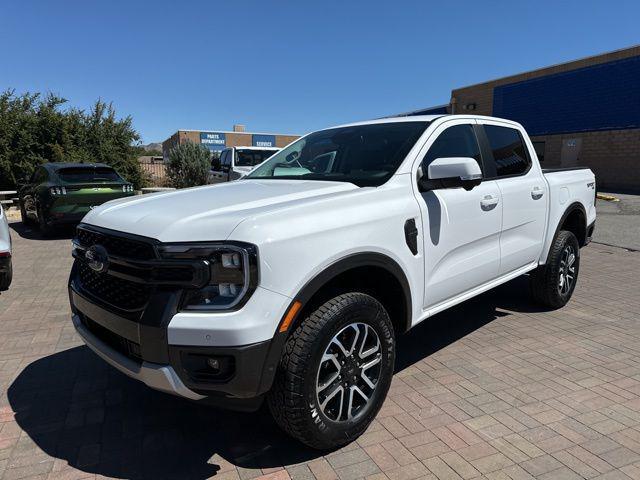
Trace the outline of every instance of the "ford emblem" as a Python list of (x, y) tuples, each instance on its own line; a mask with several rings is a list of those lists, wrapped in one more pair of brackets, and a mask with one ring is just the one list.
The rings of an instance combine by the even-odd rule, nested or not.
[(85, 258), (89, 267), (93, 270), (98, 273), (102, 273), (106, 271), (108, 267), (109, 263), (108, 255), (107, 251), (103, 246), (99, 245), (94, 245), (85, 251)]

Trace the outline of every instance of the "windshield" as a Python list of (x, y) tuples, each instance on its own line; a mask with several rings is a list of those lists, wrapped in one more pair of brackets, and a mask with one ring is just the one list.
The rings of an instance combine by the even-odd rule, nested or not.
[(82, 183), (98, 181), (122, 181), (122, 179), (116, 171), (111, 168), (105, 167), (73, 167), (60, 169), (56, 172), (60, 179), (66, 182), (73, 183)]
[(422, 121), (400, 122), (360, 125), (330, 129), (313, 133), (295, 142), (272, 157), (244, 178), (247, 179), (291, 179), (336, 181), (349, 182), (359, 186), (379, 186), (386, 182), (395, 172), (410, 150), (430, 123)]
[(273, 150), (244, 150), (236, 149), (236, 157), (235, 166), (246, 167), (252, 167), (257, 165), (261, 163), (272, 156), (277, 151)]

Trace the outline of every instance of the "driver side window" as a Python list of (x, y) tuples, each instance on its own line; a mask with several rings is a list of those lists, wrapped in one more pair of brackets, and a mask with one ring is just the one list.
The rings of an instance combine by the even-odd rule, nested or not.
[(423, 172), (427, 172), (429, 164), (438, 158), (457, 157), (465, 157), (474, 158), (482, 169), (480, 150), (472, 125), (456, 125), (448, 128), (442, 132), (431, 146), (422, 161)]
[(233, 150), (226, 150), (223, 154), (221, 162), (223, 167), (227, 167), (231, 165), (231, 158), (233, 154)]

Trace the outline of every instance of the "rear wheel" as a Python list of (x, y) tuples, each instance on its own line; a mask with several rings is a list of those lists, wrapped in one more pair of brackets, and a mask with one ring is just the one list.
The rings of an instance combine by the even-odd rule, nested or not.
[(384, 307), (371, 296), (361, 293), (347, 293), (333, 298), (311, 313), (294, 331), (286, 344), (273, 387), (268, 396), (268, 404), (275, 419), (282, 429), (295, 438), (312, 447), (320, 449), (336, 448), (352, 441), (364, 432), (382, 406), (392, 380), (395, 352), (395, 340), (391, 321)]
[(559, 308), (565, 305), (571, 297), (575, 288), (579, 272), (580, 252), (578, 240), (572, 232), (561, 230), (551, 246), (546, 265), (541, 266), (531, 274), (530, 281), (532, 295), (536, 301), (550, 308)]
[(10, 259), (9, 261), (8, 268), (6, 272), (4, 273), (0, 273), (0, 291), (4, 291), (8, 289), (12, 281), (12, 264)]
[(50, 236), (53, 232), (54, 228), (48, 223), (45, 215), (41, 208), (38, 208), (37, 213), (39, 229), (42, 235), (46, 237)]
[(29, 226), (33, 225), (33, 220), (30, 218), (28, 216), (23, 202), (21, 200), (20, 204), (20, 208), (22, 223)]

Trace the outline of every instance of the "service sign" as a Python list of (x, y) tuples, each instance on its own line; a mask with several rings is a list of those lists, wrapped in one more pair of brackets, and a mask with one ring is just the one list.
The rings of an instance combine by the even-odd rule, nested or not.
[(200, 132), (200, 140), (201, 144), (205, 145), (210, 151), (219, 151), (223, 150), (226, 146), (226, 138), (225, 133), (215, 132)]
[(253, 134), (252, 145), (258, 147), (276, 147), (276, 140), (275, 135), (269, 135)]

